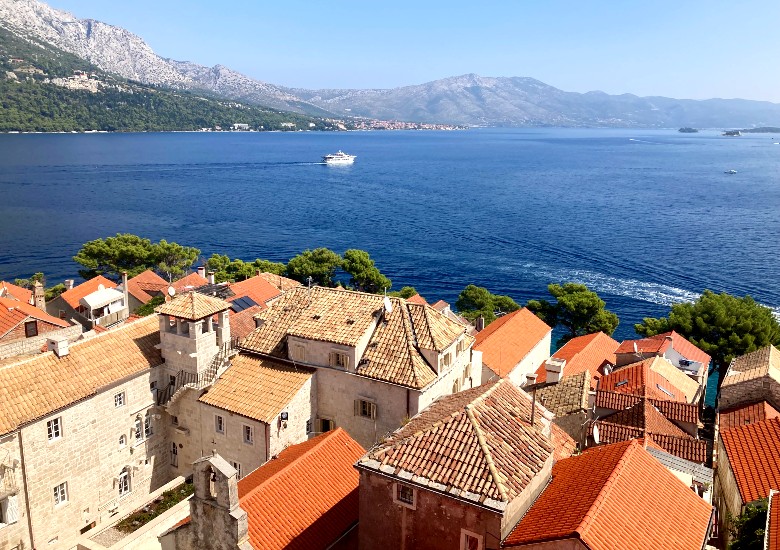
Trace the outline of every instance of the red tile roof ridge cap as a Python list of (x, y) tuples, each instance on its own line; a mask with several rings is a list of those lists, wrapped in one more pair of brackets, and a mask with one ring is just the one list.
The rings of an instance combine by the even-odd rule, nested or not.
[[(306, 458), (322, 447), (325, 442), (329, 441), (338, 435), (345, 434), (349, 437), (343, 428), (339, 427), (326, 433), (316, 444), (312, 446), (299, 456), (293, 460), (283, 468), (276, 472), (248, 491), (242, 496), (239, 503), (249, 498), (263, 488), (282, 475), (287, 473), (286, 470), (295, 464), (299, 463), (302, 459)], [(295, 445), (291, 445), (282, 450), (276, 455), (278, 460), (279, 455), (286, 450)], [(276, 459), (272, 458), (263, 465), (267, 464)]]
[[(478, 421), (474, 415), (471, 404), (467, 404), (465, 407), (466, 414), (476, 432), (477, 440), (484, 456), (490, 474), (503, 502), (508, 502), (509, 500), (507, 491), (499, 475), (489, 448), (485, 439), (484, 434), (480, 426)], [(500, 384), (496, 384), (485, 393), (489, 393)]]
[(582, 521), (575, 530), (575, 532), (581, 540), (590, 546), (585, 538), (585, 531), (598, 514), (602, 505), (607, 501), (607, 496), (612, 489), (616, 480), (622, 473), (623, 467), (628, 461), (633, 453), (641, 446), (636, 439), (632, 439), (628, 444), (620, 459), (618, 461), (588, 510), (585, 514)]

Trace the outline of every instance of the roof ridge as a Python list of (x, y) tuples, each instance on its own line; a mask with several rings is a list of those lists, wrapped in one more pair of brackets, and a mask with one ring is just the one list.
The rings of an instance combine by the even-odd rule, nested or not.
[[(503, 502), (509, 502), (508, 494), (503, 482), (501, 481), (490, 450), (482, 430), (477, 419), (474, 414), (472, 408), (472, 404), (466, 404), (465, 411), (467, 416), (476, 433), (478, 443), (482, 451), (491, 476)], [(499, 384), (497, 384), (484, 393), (488, 393)]]
[[(303, 459), (309, 457), (314, 451), (319, 449), (324, 443), (339, 434), (346, 433), (342, 428), (338, 427), (336, 429), (326, 433), (324, 437), (314, 445), (299, 456), (294, 459), (283, 468), (280, 469), (244, 494), (241, 500), (246, 500), (260, 489), (268, 485), (270, 482), (275, 480), (289, 468), (293, 465), (298, 463)], [(290, 445), (277, 454), (277, 461), (280, 454), (294, 445)], [(264, 464), (268, 464), (269, 461)]]
[(579, 534), (579, 538), (584, 540), (584, 532), (590, 525), (606, 500), (614, 485), (616, 480), (620, 475), (624, 466), (632, 453), (640, 445), (637, 441), (633, 439), (628, 443), (625, 450), (613, 469), (613, 470), (585, 514), (582, 521), (574, 531)]

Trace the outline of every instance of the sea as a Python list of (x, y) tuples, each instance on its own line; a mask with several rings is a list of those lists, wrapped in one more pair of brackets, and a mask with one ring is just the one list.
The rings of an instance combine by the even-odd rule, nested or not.
[[(523, 302), (547, 297), (547, 284), (577, 281), (596, 291), (621, 318), (615, 339), (635, 338), (633, 326), (645, 317), (665, 316), (673, 303), (695, 300), (704, 289), (750, 296), (780, 312), (780, 135), (758, 134), (724, 138), (718, 130), (685, 135), (674, 130), (551, 129), (473, 129), (458, 131), (374, 131), (370, 132), (26, 134), (0, 134), (0, 281), (44, 271), (50, 284), (78, 276), (72, 257), (86, 241), (125, 232), (196, 246), (205, 258), (215, 252), (247, 260), (261, 258), (284, 262), (304, 249), (324, 246), (341, 253), (350, 248), (366, 249), (397, 289), (410, 284), (431, 302), (442, 299), (454, 304), (461, 289), (472, 283)], [(320, 156), (341, 149), (358, 157), (352, 166), (326, 166)]]

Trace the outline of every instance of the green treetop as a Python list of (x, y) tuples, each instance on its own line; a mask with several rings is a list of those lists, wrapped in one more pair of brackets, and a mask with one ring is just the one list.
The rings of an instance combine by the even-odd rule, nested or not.
[(289, 261), (287, 265), (287, 276), (304, 284), (308, 284), (308, 278), (311, 277), (313, 283), (322, 286), (331, 287), (335, 285), (334, 280), (336, 269), (341, 266), (342, 262), (341, 256), (332, 250), (325, 248), (319, 248), (312, 250), (306, 250)]
[(224, 282), (235, 282), (244, 280), (255, 276), (258, 271), (263, 272), (268, 272), (280, 275), (284, 275), (286, 271), (286, 267), (283, 263), (272, 262), (267, 260), (257, 259), (252, 262), (247, 262), (240, 259), (236, 259), (232, 260), (226, 255), (213, 254), (206, 262), (206, 270), (215, 272), (215, 279), (217, 283)]
[(374, 293), (380, 293), (390, 288), (392, 284), (390, 280), (379, 271), (374, 262), (366, 251), (354, 249), (350, 249), (345, 252), (342, 263), (342, 269), (351, 275), (351, 279), (350, 283), (354, 289), (365, 292)]
[(473, 321), (482, 315), (486, 326), (496, 319), (496, 313), (501, 312), (506, 313), (520, 309), (520, 306), (509, 296), (493, 294), (485, 288), (476, 286), (472, 284), (464, 288), (459, 295), (455, 305), (459, 313), (469, 320)]

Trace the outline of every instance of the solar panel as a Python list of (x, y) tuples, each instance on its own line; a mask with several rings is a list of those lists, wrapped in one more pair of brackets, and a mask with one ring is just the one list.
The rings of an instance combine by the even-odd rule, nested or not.
[(236, 299), (231, 302), (231, 307), (235, 313), (238, 313), (253, 306), (259, 305), (249, 297), (245, 296)]

